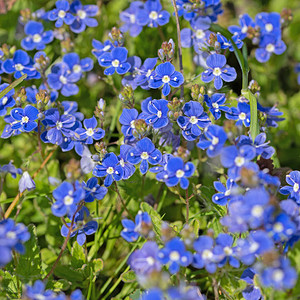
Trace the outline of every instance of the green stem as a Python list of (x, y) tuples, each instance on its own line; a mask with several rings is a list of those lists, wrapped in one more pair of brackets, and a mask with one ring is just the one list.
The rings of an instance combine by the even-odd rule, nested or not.
[(25, 79), (27, 78), (27, 74), (25, 74), (20, 77), (20, 78), (16, 80), (12, 83), (6, 88), (2, 91), (0, 93), (0, 100), (3, 97), (10, 91), (18, 85)]

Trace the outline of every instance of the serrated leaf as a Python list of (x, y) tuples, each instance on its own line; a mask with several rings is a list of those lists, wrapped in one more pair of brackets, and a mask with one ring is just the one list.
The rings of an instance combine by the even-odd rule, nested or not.
[(125, 272), (121, 274), (121, 278), (123, 282), (128, 283), (135, 282), (136, 280), (136, 276), (134, 272), (135, 271), (130, 270), (130, 271)]
[(38, 242), (36, 234), (36, 227), (32, 224), (27, 227), (31, 237), (24, 245), (26, 250), (24, 255), (20, 255), (16, 269), (16, 274), (22, 282), (27, 283), (30, 281), (34, 281), (41, 278), (42, 269), (41, 266), (41, 258), (40, 249), (38, 245)]
[(74, 268), (81, 268), (82, 266), (85, 262), (85, 256), (84, 252), (83, 247), (78, 244), (76, 240), (73, 245), (71, 254), (72, 254), (71, 262), (71, 266)]
[(0, 285), (1, 287), (0, 292), (0, 296), (5, 296), (7, 300), (8, 299), (16, 299), (18, 298), (17, 293), (18, 295), (18, 289), (17, 280), (16, 276), (11, 274), (7, 271), (0, 269)]
[(77, 283), (78, 284), (83, 282), (86, 278), (84, 275), (84, 274), (83, 270), (79, 269), (71, 268), (73, 267), (65, 265), (61, 265), (57, 267), (56, 268), (54, 271), (55, 276), (65, 279), (73, 283)]
[(94, 259), (92, 262), (93, 266), (93, 270), (96, 276), (103, 268), (104, 264), (102, 259), (100, 258), (96, 258), (98, 259)]

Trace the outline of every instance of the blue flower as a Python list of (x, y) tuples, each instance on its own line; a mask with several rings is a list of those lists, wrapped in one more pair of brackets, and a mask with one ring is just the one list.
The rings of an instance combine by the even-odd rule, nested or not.
[(221, 111), (228, 113), (231, 111), (229, 107), (225, 105), (226, 99), (225, 94), (218, 93), (214, 93), (210, 98), (208, 95), (204, 95), (204, 100), (207, 105), (208, 106), (210, 111), (213, 115), (216, 121), (217, 120), (221, 117)]
[(163, 300), (164, 298), (163, 292), (159, 289), (157, 288), (153, 288), (149, 290), (144, 292), (141, 296), (141, 300)]
[(167, 186), (174, 186), (180, 183), (181, 188), (186, 189), (188, 188), (189, 184), (188, 178), (192, 176), (195, 170), (195, 166), (190, 161), (185, 164), (181, 157), (175, 157), (168, 160), (167, 169), (168, 175), (167, 173), (167, 178), (165, 178), (165, 182)]
[(232, 194), (234, 191), (238, 186), (234, 181), (233, 179), (229, 178), (226, 182), (226, 186), (220, 182), (219, 181), (215, 181), (214, 184), (215, 189), (220, 193), (215, 194), (212, 196), (212, 200), (215, 204), (222, 205), (222, 206), (227, 204), (228, 201), (232, 198)]
[(230, 112), (228, 113), (226, 113), (226, 118), (234, 120), (237, 120), (236, 125), (236, 126), (240, 126), (245, 125), (243, 126), (249, 127), (250, 125), (250, 106), (248, 103), (240, 102), (239, 101), (237, 108), (233, 107), (232, 107)]
[(149, 89), (149, 79), (157, 62), (157, 58), (147, 58), (144, 62), (142, 66), (137, 70), (137, 73), (135, 79), (136, 84), (140, 86), (144, 89)]
[(44, 114), (45, 118), (43, 121), (43, 124), (48, 127), (47, 128), (46, 134), (46, 138), (50, 143), (59, 145), (63, 143), (63, 138), (66, 137), (71, 137), (72, 133), (72, 129), (76, 122), (75, 117), (69, 114), (64, 114), (60, 116), (59, 112), (56, 108), (52, 108), (47, 110), (46, 110)]
[(157, 245), (154, 241), (147, 241), (143, 246), (142, 248), (133, 252), (130, 256), (127, 263), (128, 263), (133, 271), (139, 275), (145, 275), (149, 274), (154, 271), (160, 271), (162, 266), (160, 262), (158, 261), (157, 257), (159, 250), (158, 246)]
[(4, 176), (7, 174), (5, 173), (10, 173), (13, 178), (16, 178), (17, 174), (22, 174), (22, 170), (20, 168), (16, 168), (13, 164), (11, 160), (8, 164), (2, 165), (2, 168), (0, 165), (0, 176)]
[(142, 11), (144, 8), (144, 4), (140, 1), (135, 1), (130, 4), (130, 7), (120, 13), (120, 20), (124, 23), (120, 28), (121, 32), (125, 32), (129, 31), (130, 36), (135, 37), (139, 35), (143, 28), (143, 26), (138, 22), (139, 16), (139, 14), (143, 12)]
[(289, 195), (289, 199), (293, 199), (296, 203), (300, 205), (300, 172), (298, 171), (293, 171), (286, 175), (286, 182), (291, 186), (285, 186), (281, 188), (279, 192), (284, 195)]
[(134, 141), (135, 139), (134, 135), (133, 135), (136, 130), (135, 129), (135, 122), (138, 118), (139, 114), (137, 110), (135, 109), (128, 109), (124, 108), (122, 113), (119, 119), (119, 121), (122, 125), (121, 130), (125, 137), (127, 139), (130, 141)]
[(210, 120), (208, 116), (204, 111), (202, 106), (199, 102), (193, 101), (188, 101), (183, 107), (183, 113), (187, 116), (179, 116), (177, 120), (177, 122), (181, 129), (183, 130), (182, 133), (185, 139), (190, 140), (188, 141), (195, 140), (202, 133), (201, 128), (204, 128), (208, 126), (210, 122)]
[(77, 208), (77, 204), (82, 200), (83, 200), (85, 196), (85, 192), (83, 188), (77, 184), (74, 185), (74, 186), (70, 183), (65, 181), (52, 192), (54, 198), (55, 198), (56, 202), (53, 203), (51, 209), (53, 214), (58, 217), (61, 217), (67, 214), (74, 215), (75, 212)]
[(277, 265), (273, 266), (269, 266), (265, 269), (263, 270), (261, 275), (260, 277), (263, 285), (269, 287), (271, 287), (277, 290), (289, 289), (293, 288), (296, 283), (297, 279), (297, 274), (296, 270), (292, 267), (290, 266), (290, 262), (288, 258), (281, 257), (278, 262)]
[(20, 253), (24, 254), (25, 250), (23, 243), (30, 239), (30, 235), (25, 224), (19, 223), (15, 224), (14, 219), (5, 219), (0, 221), (0, 238), (1, 242), (0, 249), (0, 267), (3, 267), (12, 260), (12, 250), (15, 250)]
[(92, 53), (97, 59), (105, 53), (108, 52), (110, 52), (114, 47), (110, 40), (107, 40), (103, 43), (93, 38), (92, 45), (94, 48), (92, 49)]
[(82, 182), (82, 186), (85, 191), (85, 202), (93, 202), (94, 200), (95, 199), (100, 200), (104, 198), (107, 193), (107, 188), (99, 185), (98, 183), (98, 179), (94, 177), (90, 177), (87, 182)]
[(9, 74), (14, 73), (14, 77), (17, 79), (21, 77), (22, 75), (26, 74), (28, 75), (27, 79), (38, 79), (41, 77), (40, 73), (35, 70), (33, 63), (34, 65), (33, 61), (25, 51), (21, 50), (17, 50), (14, 54), (13, 58), (5, 60), (2, 65), (2, 69), (4, 72)]
[[(88, 220), (90, 219), (90, 215), (89, 211), (86, 207), (82, 207), (76, 214), (74, 220), (74, 222), (72, 230), (70, 237), (74, 237), (76, 234), (77, 236), (76, 240), (81, 247), (86, 241), (86, 235), (90, 235), (94, 234), (97, 230), (98, 226), (97, 222), (93, 220)], [(65, 237), (67, 237), (71, 223), (65, 223), (68, 225), (63, 225), (61, 229), (61, 235)], [(70, 214), (69, 218), (73, 218), (72, 214), (71, 216)]]
[(163, 10), (162, 11), (162, 6), (159, 0), (147, 0), (144, 6), (144, 10), (140, 12), (137, 16), (137, 20), (139, 24), (143, 25), (147, 25), (147, 23), (149, 27), (153, 27), (162, 26), (168, 23), (169, 21), (170, 15), (167, 11)]
[(12, 123), (11, 124), (11, 128), (14, 130), (19, 130), (27, 132), (33, 131), (37, 126), (37, 123), (35, 122), (38, 118), (39, 111), (34, 107), (30, 105), (27, 105), (24, 109), (20, 108), (16, 108), (12, 109), (11, 114), (10, 112), (12, 118), (14, 119)]
[(218, 155), (221, 151), (227, 139), (227, 137), (226, 133), (223, 128), (223, 127), (216, 125), (209, 125), (206, 129), (205, 127), (204, 133), (200, 138), (198, 144), (197, 142), (197, 147), (201, 148), (202, 150), (207, 149), (207, 155), (210, 157), (214, 157)]
[(78, 87), (75, 83), (76, 82), (81, 78), (81, 73), (78, 73), (72, 72), (67, 64), (63, 62), (62, 62), (52, 66), (50, 75), (49, 73), (47, 78), (50, 88), (57, 90), (61, 90), (61, 94), (67, 97), (70, 96), (75, 95), (79, 92), (79, 88)]
[(272, 53), (277, 54), (275, 55), (280, 55), (284, 53), (286, 49), (286, 47), (285, 43), (281, 40), (275, 39), (273, 36), (269, 35), (265, 35), (261, 40), (259, 44), (259, 48), (255, 50), (255, 56), (258, 61), (262, 63), (267, 62), (270, 58)]
[(167, 169), (167, 165), (168, 161), (174, 156), (171, 154), (167, 153), (162, 156), (162, 159), (158, 166), (150, 168), (149, 171), (153, 173), (156, 173), (156, 179), (160, 181), (164, 181), (167, 178), (168, 174)]
[(63, 23), (70, 25), (74, 22), (75, 18), (71, 13), (69, 13), (70, 6), (67, 0), (58, 0), (60, 1), (56, 1), (56, 8), (48, 12), (47, 16), (50, 21), (55, 21), (56, 19), (55, 26), (56, 27), (58, 28), (63, 26)]
[[(16, 90), (12, 89), (4, 96), (0, 99), (0, 116), (4, 116), (7, 112), (7, 108), (12, 107), (15, 105), (15, 101), (13, 97), (15, 91)], [(1, 92), (10, 85), (6, 83), (0, 85), (0, 92)]]
[(63, 62), (67, 64), (71, 72), (75, 73), (76, 74), (82, 74), (82, 72), (86, 72), (92, 70), (93, 68), (93, 60), (90, 58), (89, 57), (81, 59), (77, 53), (69, 53), (63, 56)]
[(85, 118), (84, 117), (83, 113), (77, 111), (78, 109), (78, 103), (75, 101), (62, 101), (61, 103), (64, 109), (64, 113), (65, 115), (69, 114), (75, 117), (77, 119), (75, 120), (81, 121)]
[(118, 156), (119, 162), (122, 167), (124, 172), (123, 175), (123, 179), (127, 179), (131, 177), (134, 173), (136, 169), (135, 166), (128, 162), (127, 157), (128, 153), (132, 148), (131, 146), (124, 144), (120, 146), (120, 155)]
[[(220, 48), (223, 49), (229, 49), (229, 51), (233, 52), (234, 50), (234, 48), (230, 40), (229, 40), (225, 37), (219, 33), (217, 33), (217, 41), (220, 45)], [(239, 35), (238, 34), (234, 34), (232, 37), (233, 42), (235, 43), (238, 49), (242, 48), (243, 44), (243, 43), (240, 39)]]
[(127, 56), (128, 52), (126, 48), (122, 47), (117, 47), (119, 48), (115, 48), (110, 52), (106, 52), (98, 58), (99, 65), (107, 68), (104, 72), (105, 75), (111, 75), (115, 73), (115, 71), (119, 74), (121, 75), (127, 73), (131, 67), (130, 63), (127, 62)]
[(84, 128), (79, 128), (75, 130), (76, 134), (78, 134), (81, 140), (84, 140), (84, 143), (87, 144), (93, 144), (93, 140), (99, 140), (103, 138), (105, 134), (105, 131), (101, 128), (97, 128), (97, 121), (95, 117), (93, 115), (93, 117), (89, 119), (85, 119), (83, 122), (84, 126)]
[(251, 17), (247, 14), (244, 14), (239, 17), (239, 22), (240, 26), (232, 25), (234, 26), (229, 26), (228, 29), (231, 33), (236, 34), (238, 35), (239, 39), (243, 40), (244, 39), (247, 37), (249, 27), (250, 28), (254, 28), (255, 26), (255, 24)]
[(54, 36), (52, 30), (46, 31), (44, 33), (44, 29), (43, 24), (35, 21), (29, 21), (25, 26), (25, 33), (28, 35), (21, 42), (21, 46), (26, 50), (31, 50), (35, 49), (37, 50), (41, 50), (45, 49), (45, 45), (53, 41)]
[(226, 63), (226, 58), (224, 55), (218, 54), (211, 54), (207, 59), (206, 63), (209, 68), (205, 71), (202, 74), (201, 78), (203, 82), (208, 83), (214, 80), (214, 85), (216, 89), (221, 89), (223, 85), (223, 80), (226, 82), (230, 82), (235, 80), (237, 76), (237, 74), (234, 68), (230, 67), (226, 68), (227, 67), (224, 67)]
[(30, 191), (31, 190), (35, 189), (36, 186), (35, 183), (27, 171), (25, 171), (22, 175), (22, 176), (19, 181), (19, 189), (20, 193), (22, 193), (26, 190)]
[(175, 72), (175, 68), (170, 62), (166, 62), (157, 66), (153, 74), (150, 76), (149, 85), (150, 88), (155, 89), (159, 88), (163, 86), (162, 91), (162, 92), (164, 96), (168, 96), (171, 90), (170, 86), (174, 87), (178, 87), (183, 84), (184, 80), (183, 76), (180, 72), (176, 71)]
[(169, 110), (168, 105), (168, 101), (163, 99), (157, 100), (152, 100), (152, 97), (148, 97), (148, 98), (143, 101), (142, 101), (141, 105), (142, 111), (143, 111), (139, 117), (139, 118), (144, 119), (145, 119), (145, 121), (148, 125), (152, 125), (154, 129), (158, 129), (167, 126), (168, 122), (169, 122), (168, 115), (167, 115)]
[(119, 163), (119, 161), (117, 157), (114, 153), (107, 153), (103, 159), (101, 163), (96, 165), (93, 171), (93, 175), (97, 177), (105, 177), (104, 184), (105, 188), (106, 187), (110, 186), (113, 182), (114, 180), (117, 181), (121, 180), (123, 176), (123, 172), (124, 172), (122, 167)]
[(184, 242), (178, 238), (176, 237), (171, 240), (166, 244), (164, 248), (160, 250), (157, 257), (162, 264), (168, 264), (170, 273), (173, 274), (177, 273), (180, 269), (180, 266), (187, 267), (192, 261), (192, 254), (188, 251), (185, 248)]
[(132, 222), (134, 221), (128, 219), (124, 219), (122, 220), (122, 224), (124, 228), (121, 232), (121, 237), (123, 237), (126, 241), (131, 242), (133, 242), (137, 240), (143, 233), (147, 232), (152, 225), (151, 219), (148, 213), (146, 212), (139, 211), (135, 218), (135, 222)]
[(263, 37), (267, 35), (274, 37), (276, 39), (280, 39), (281, 37), (281, 19), (280, 14), (275, 12), (269, 13), (268, 13), (263, 12), (256, 15), (255, 20), (256, 25), (260, 27), (260, 33)]
[(280, 112), (276, 106), (270, 107), (262, 107), (258, 101), (257, 106), (259, 111), (263, 113), (265, 118), (266, 118), (266, 122), (267, 126), (274, 127), (278, 127), (277, 121), (278, 122), (285, 120), (285, 118), (279, 117), (283, 115), (283, 112)]
[(259, 287), (257, 286), (255, 286), (254, 280), (255, 270), (251, 268), (246, 268), (248, 269), (245, 269), (241, 276), (241, 279), (247, 282), (247, 286), (242, 292), (242, 294), (245, 299), (246, 300), (257, 300), (262, 299), (262, 295)]
[(128, 152), (127, 157), (128, 162), (133, 164), (137, 164), (141, 162), (140, 166), (140, 170), (142, 174), (145, 174), (148, 170), (149, 166), (148, 162), (153, 165), (157, 164), (161, 161), (162, 157), (162, 156), (161, 152), (157, 149), (155, 149), (155, 147), (151, 140), (148, 138), (143, 138), (143, 139), (137, 142), (134, 148), (133, 148)]
[(41, 84), (38, 90), (35, 86), (27, 87), (25, 89), (26, 91), (27, 101), (33, 104), (35, 104), (37, 103), (36, 96), (39, 92), (43, 91), (47, 93), (49, 95), (50, 93), (50, 103), (52, 103), (57, 100), (58, 96), (58, 92), (56, 91), (49, 91), (44, 84)]
[(76, 18), (70, 27), (71, 30), (76, 33), (80, 33), (86, 29), (86, 26), (91, 27), (96, 27), (98, 24), (97, 20), (93, 18), (90, 18), (96, 16), (98, 12), (98, 6), (96, 5), (82, 5), (80, 1), (78, 0), (74, 0), (76, 1), (73, 1), (70, 7), (70, 11), (74, 14), (76, 14)]
[(130, 86), (133, 88), (131, 89), (136, 89), (138, 85), (135, 79), (138, 73), (139, 68), (141, 67), (141, 61), (140, 57), (136, 56), (131, 56), (133, 57), (129, 57), (127, 61), (131, 66), (131, 67), (128, 72), (132, 73), (131, 74), (126, 76), (123, 78), (122, 79), (122, 85), (125, 86)]
[(46, 286), (45, 285), (41, 280), (37, 280), (32, 286), (28, 285), (25, 286), (24, 296), (28, 299), (33, 300), (35, 300), (39, 298), (43, 298), (49, 300), (63, 300), (65, 299), (65, 295), (64, 293), (60, 293), (59, 295), (50, 290), (49, 289), (45, 290)]
[(239, 148), (239, 149), (235, 146), (230, 146), (223, 149), (221, 153), (221, 162), (224, 167), (229, 168), (228, 173), (229, 177), (235, 180), (239, 175), (240, 170), (246, 163), (250, 161), (256, 156), (256, 152), (254, 147), (249, 145), (244, 145)]

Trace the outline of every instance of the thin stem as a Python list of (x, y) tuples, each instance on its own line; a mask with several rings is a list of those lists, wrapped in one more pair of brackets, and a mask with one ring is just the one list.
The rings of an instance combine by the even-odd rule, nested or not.
[(83, 204), (80, 204), (74, 214), (72, 218), (72, 221), (70, 226), (69, 229), (68, 233), (65, 240), (63, 244), (60, 252), (57, 258), (48, 274), (45, 276), (44, 281), (48, 279), (54, 271), (59, 261), (62, 256), (62, 255), (65, 250), (70, 237), (72, 232), (73, 224), (74, 226), (75, 217), (77, 213), (81, 208)]
[[(182, 53), (181, 36), (180, 26), (178, 12), (175, 0), (172, 0), (172, 2), (174, 9), (176, 21), (177, 31), (178, 46), (179, 62), (180, 71), (183, 75), (183, 70)], [(185, 86), (181, 85), (181, 89), (180, 98), (183, 98), (184, 94), (184, 87)]]
[(219, 300), (218, 287), (218, 286), (217, 282), (215, 278), (212, 278), (213, 289), (214, 291), (215, 300)]
[(117, 193), (118, 197), (122, 204), (125, 210), (128, 214), (128, 215), (132, 217), (131, 213), (129, 211), (126, 206), (125, 202), (121, 195), (117, 185), (116, 181), (114, 182), (115, 184), (115, 192)]
[[(20, 198), (23, 194), (24, 192), (22, 193), (18, 193), (18, 194), (8, 208), (5, 213), (4, 218), (7, 219), (10, 215), (13, 210), (17, 204)], [(53, 149), (42, 163), (38, 170), (36, 171), (32, 177), (33, 180), (45, 166), (50, 159), (54, 153), (56, 149), (57, 148)]]
[(188, 189), (186, 189), (186, 224), (190, 223), (189, 222), (189, 200), (188, 193)]

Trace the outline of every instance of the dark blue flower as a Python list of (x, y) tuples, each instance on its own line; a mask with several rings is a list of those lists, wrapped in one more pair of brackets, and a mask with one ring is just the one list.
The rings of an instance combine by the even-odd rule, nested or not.
[(7, 174), (5, 173), (10, 173), (13, 178), (16, 178), (17, 174), (22, 174), (22, 170), (20, 168), (16, 168), (13, 164), (11, 160), (8, 164), (2, 165), (2, 168), (0, 165), (0, 176), (4, 176)]
[[(91, 220), (89, 211), (86, 207), (82, 207), (76, 214), (74, 220), (74, 222), (72, 230), (70, 237), (74, 237), (76, 234), (77, 236), (76, 240), (81, 247), (86, 241), (86, 235), (91, 235), (93, 234), (97, 231), (98, 225), (97, 221)], [(63, 225), (61, 229), (61, 235), (65, 237), (67, 237), (68, 236), (69, 228), (71, 225), (71, 223), (65, 223), (68, 225)], [(73, 218), (72, 214), (71, 216), (70, 214), (69, 218)]]
[(255, 26), (255, 24), (251, 17), (247, 14), (244, 14), (239, 17), (239, 22), (240, 26), (232, 25), (234, 26), (229, 26), (228, 29), (231, 33), (236, 34), (238, 35), (239, 39), (243, 40), (244, 39), (247, 37), (248, 29), (250, 28), (254, 28)]
[(221, 111), (223, 111), (227, 113), (231, 111), (229, 107), (227, 106), (226, 105), (226, 99), (225, 94), (218, 93), (214, 93), (210, 98), (208, 95), (204, 95), (204, 100), (207, 105), (208, 106), (210, 111), (213, 115), (216, 121), (217, 120), (221, 117)]
[(286, 175), (286, 182), (291, 186), (285, 186), (280, 189), (280, 193), (284, 195), (289, 195), (289, 199), (293, 199), (296, 203), (300, 204), (300, 172), (298, 171), (293, 171)]
[(35, 86), (27, 87), (25, 89), (26, 91), (27, 101), (33, 104), (36, 104), (37, 102), (36, 96), (39, 92), (43, 91), (49, 95), (50, 93), (50, 103), (55, 102), (58, 97), (58, 92), (56, 91), (49, 91), (44, 84), (41, 84), (38, 90)]
[[(15, 105), (15, 101), (13, 97), (15, 91), (16, 90), (12, 89), (4, 96), (0, 99), (0, 116), (4, 116), (7, 112), (7, 108), (12, 107)], [(6, 83), (0, 85), (0, 92), (2, 91), (10, 85)]]
[(131, 146), (124, 144), (120, 146), (120, 155), (118, 156), (119, 162), (122, 167), (124, 172), (123, 175), (123, 179), (127, 179), (131, 177), (134, 173), (136, 169), (134, 165), (133, 165), (127, 161), (127, 157), (128, 153), (132, 148)]
[(243, 126), (249, 127), (250, 125), (250, 106), (248, 103), (240, 102), (239, 102), (237, 108), (233, 107), (232, 107), (230, 112), (226, 113), (226, 118), (234, 120), (236, 120), (236, 126), (240, 126), (245, 125)]
[(185, 248), (184, 242), (178, 238), (176, 237), (171, 240), (167, 243), (166, 244), (164, 248), (160, 250), (157, 257), (162, 264), (168, 264), (170, 273), (173, 274), (177, 273), (180, 269), (180, 266), (187, 267), (192, 261), (192, 254), (188, 251)]
[(162, 156), (161, 152), (157, 149), (155, 147), (151, 140), (148, 138), (143, 138), (143, 139), (137, 142), (134, 148), (133, 148), (128, 152), (127, 157), (128, 162), (133, 164), (137, 164), (141, 162), (140, 166), (140, 170), (142, 174), (145, 174), (148, 170), (149, 166), (148, 162), (153, 165), (157, 164), (161, 161), (162, 157)]
[(50, 21), (55, 21), (56, 19), (55, 26), (55, 27), (59, 28), (59, 27), (63, 26), (63, 23), (70, 25), (74, 22), (75, 18), (71, 13), (69, 13), (70, 6), (67, 0), (58, 0), (60, 1), (56, 1), (56, 8), (48, 12), (47, 16)]
[(115, 48), (110, 52), (106, 52), (98, 58), (98, 61), (100, 65), (107, 68), (104, 72), (105, 75), (111, 75), (115, 73), (115, 71), (119, 74), (121, 75), (126, 73), (130, 70), (131, 66), (127, 61), (127, 56), (128, 52), (126, 48), (122, 47), (117, 47), (119, 48)]
[(168, 96), (171, 90), (170, 86), (174, 87), (178, 87), (183, 84), (184, 80), (183, 76), (180, 72), (176, 71), (175, 72), (175, 68), (170, 62), (166, 62), (157, 66), (153, 74), (150, 76), (149, 85), (150, 88), (155, 89), (159, 88), (163, 86), (162, 91), (162, 92), (164, 96)]
[(153, 167), (149, 169), (149, 171), (156, 174), (156, 179), (160, 181), (164, 181), (167, 177), (168, 179), (167, 165), (168, 161), (174, 156), (171, 154), (167, 153), (162, 156), (162, 159), (158, 166)]
[[(221, 49), (229, 49), (229, 51), (233, 52), (234, 50), (234, 48), (230, 40), (229, 40), (221, 34), (219, 33), (217, 33), (217, 41), (219, 44)], [(242, 48), (243, 44), (243, 43), (240, 39), (239, 35), (238, 34), (234, 34), (232, 37), (233, 42), (235, 43), (238, 49)]]
[(96, 165), (93, 171), (93, 175), (97, 177), (105, 177), (104, 184), (106, 187), (110, 186), (113, 182), (114, 180), (117, 181), (121, 180), (123, 176), (123, 172), (124, 172), (122, 167), (119, 163), (119, 161), (117, 157), (114, 153), (107, 153), (103, 159), (101, 163)]
[(52, 290), (48, 289), (46, 291), (46, 284), (41, 281), (42, 280), (37, 280), (32, 286), (28, 284), (25, 287), (24, 295), (26, 298), (31, 300), (35, 300), (40, 298), (50, 300), (65, 300), (65, 294), (63, 293), (55, 294)]
[(80, 139), (83, 140), (85, 144), (93, 144), (94, 139), (95, 140), (99, 140), (103, 138), (105, 134), (105, 131), (101, 128), (97, 128), (97, 121), (95, 117), (93, 115), (93, 117), (89, 119), (85, 119), (83, 122), (84, 126), (84, 128), (79, 128), (75, 130), (76, 134), (78, 134)]
[(25, 51), (21, 50), (17, 50), (14, 54), (13, 58), (5, 60), (2, 65), (2, 69), (4, 72), (9, 74), (14, 73), (14, 77), (17, 79), (21, 77), (22, 75), (27, 74), (27, 79), (38, 79), (41, 77), (40, 73), (35, 70), (33, 63), (34, 65), (33, 61)]
[(138, 71), (141, 66), (141, 61), (140, 57), (136, 56), (131, 56), (133, 57), (129, 57), (127, 61), (131, 66), (131, 67), (128, 72), (130, 72), (130, 75), (124, 76), (124, 78), (122, 78), (122, 85), (125, 86), (131, 86), (134, 90), (136, 89), (138, 85), (135, 79), (138, 73)]
[(260, 27), (260, 33), (263, 37), (267, 35), (270, 36), (274, 37), (276, 39), (280, 39), (281, 37), (281, 18), (279, 13), (275, 12), (267, 13), (263, 12), (256, 15), (255, 20), (256, 25)]
[(259, 287), (257, 286), (255, 286), (254, 280), (255, 270), (251, 268), (248, 268), (242, 273), (241, 278), (242, 280), (246, 281), (247, 285), (247, 286), (242, 292), (242, 294), (245, 299), (246, 300), (258, 300), (262, 299), (262, 295)]
[(98, 12), (98, 6), (96, 5), (82, 5), (80, 1), (78, 0), (74, 0), (76, 1), (73, 1), (70, 7), (70, 11), (74, 14), (76, 14), (76, 18), (71, 25), (70, 28), (73, 32), (78, 33), (83, 32), (86, 28), (86, 26), (91, 27), (96, 27), (98, 24), (97, 20), (93, 18), (92, 17), (96, 16)]
[(202, 133), (201, 128), (204, 128), (208, 126), (210, 122), (210, 120), (208, 116), (204, 111), (202, 106), (199, 102), (193, 101), (188, 101), (183, 107), (183, 112), (186, 116), (179, 116), (177, 120), (178, 125), (179, 125), (182, 130), (182, 133), (185, 139), (190, 140), (188, 141), (195, 140)]
[(98, 179), (94, 177), (90, 177), (87, 182), (82, 182), (82, 186), (85, 191), (85, 202), (93, 202), (94, 200), (95, 199), (100, 200), (104, 198), (107, 193), (107, 188), (99, 185), (98, 183)]
[(166, 168), (168, 173), (166, 179), (165, 177), (165, 182), (167, 186), (174, 186), (180, 183), (180, 185), (183, 189), (187, 189), (189, 185), (189, 183), (188, 178), (192, 176), (195, 170), (195, 166), (190, 161), (185, 164), (181, 157), (175, 157), (174, 158), (170, 158), (168, 161), (167, 168)]
[(83, 188), (77, 184), (74, 185), (74, 186), (70, 183), (65, 181), (52, 192), (54, 198), (55, 198), (56, 202), (53, 203), (51, 208), (54, 215), (58, 217), (61, 217), (67, 214), (74, 215), (75, 212), (77, 208), (77, 204), (82, 200), (83, 200), (85, 196), (85, 192)]
[(152, 100), (152, 96), (146, 99), (141, 103), (142, 112), (138, 118), (145, 119), (145, 121), (148, 125), (152, 125), (154, 129), (158, 129), (167, 126), (168, 122), (169, 122), (168, 115), (167, 115), (169, 110), (168, 105), (168, 101), (163, 99), (157, 100)]
[(43, 24), (35, 21), (29, 21), (25, 26), (25, 33), (28, 35), (21, 42), (21, 46), (26, 50), (31, 50), (35, 49), (37, 50), (41, 50), (45, 49), (45, 45), (53, 41), (54, 36), (52, 30), (46, 31), (44, 33), (44, 29)]
[(157, 58), (147, 58), (144, 62), (142, 66), (137, 70), (137, 72), (136, 76), (134, 80), (137, 85), (141, 86), (141, 88), (145, 89), (149, 89), (149, 79), (157, 62)]
[(133, 242), (137, 240), (142, 234), (145, 227), (150, 228), (152, 225), (151, 219), (148, 213), (146, 212), (139, 211), (135, 218), (135, 222), (132, 222), (134, 221), (128, 219), (124, 219), (122, 220), (122, 224), (124, 228), (121, 232), (121, 237), (123, 237), (126, 241), (131, 242)]
[(36, 119), (37, 121), (38, 117), (39, 111), (34, 107), (30, 105), (27, 105), (24, 109), (20, 108), (16, 108), (12, 109), (11, 114), (10, 112), (12, 118), (14, 119), (12, 123), (11, 124), (11, 128), (14, 130), (19, 130), (27, 132), (33, 131), (37, 126)]
[(232, 194), (237, 187), (238, 187), (234, 180), (230, 178), (226, 182), (226, 186), (219, 181), (215, 181), (214, 184), (215, 189), (220, 193), (217, 193), (212, 196), (212, 200), (215, 204), (222, 205), (226, 205), (228, 201), (232, 198)]
[(281, 117), (279, 117), (283, 115), (283, 112), (280, 112), (276, 106), (270, 107), (263, 107), (258, 101), (257, 106), (258, 110), (263, 113), (265, 118), (266, 118), (266, 122), (267, 126), (274, 127), (278, 127), (277, 121), (278, 122), (285, 120), (285, 119)]
[(67, 64), (71, 72), (77, 74), (82, 74), (82, 72), (86, 72), (92, 70), (93, 68), (93, 60), (90, 58), (89, 57), (81, 59), (77, 53), (69, 53), (63, 56), (63, 62)]
[(226, 133), (223, 128), (223, 127), (216, 125), (209, 125), (208, 127), (204, 129), (204, 134), (200, 136), (199, 142), (197, 143), (197, 147), (201, 148), (202, 150), (207, 149), (207, 155), (210, 157), (214, 157), (218, 155), (221, 151), (227, 139), (227, 137)]
[(230, 82), (235, 80), (237, 76), (236, 70), (234, 68), (230, 67), (224, 67), (226, 64), (226, 58), (224, 55), (218, 54), (211, 54), (207, 59), (206, 63), (208, 67), (208, 69), (202, 73), (202, 74), (201, 78), (203, 82), (208, 83), (214, 80), (214, 85), (216, 89), (221, 89), (223, 85), (223, 80), (226, 82)]
[(119, 121), (122, 125), (121, 130), (127, 140), (132, 141), (136, 140), (135, 139), (134, 135), (133, 135), (135, 131), (135, 122), (138, 118), (139, 114), (137, 110), (135, 109), (128, 109), (124, 108), (122, 113), (119, 119)]
[(105, 53), (108, 52), (110, 52), (114, 47), (110, 40), (107, 40), (103, 43), (95, 39), (94, 38), (92, 42), (93, 50), (92, 48), (92, 53), (97, 59)]

